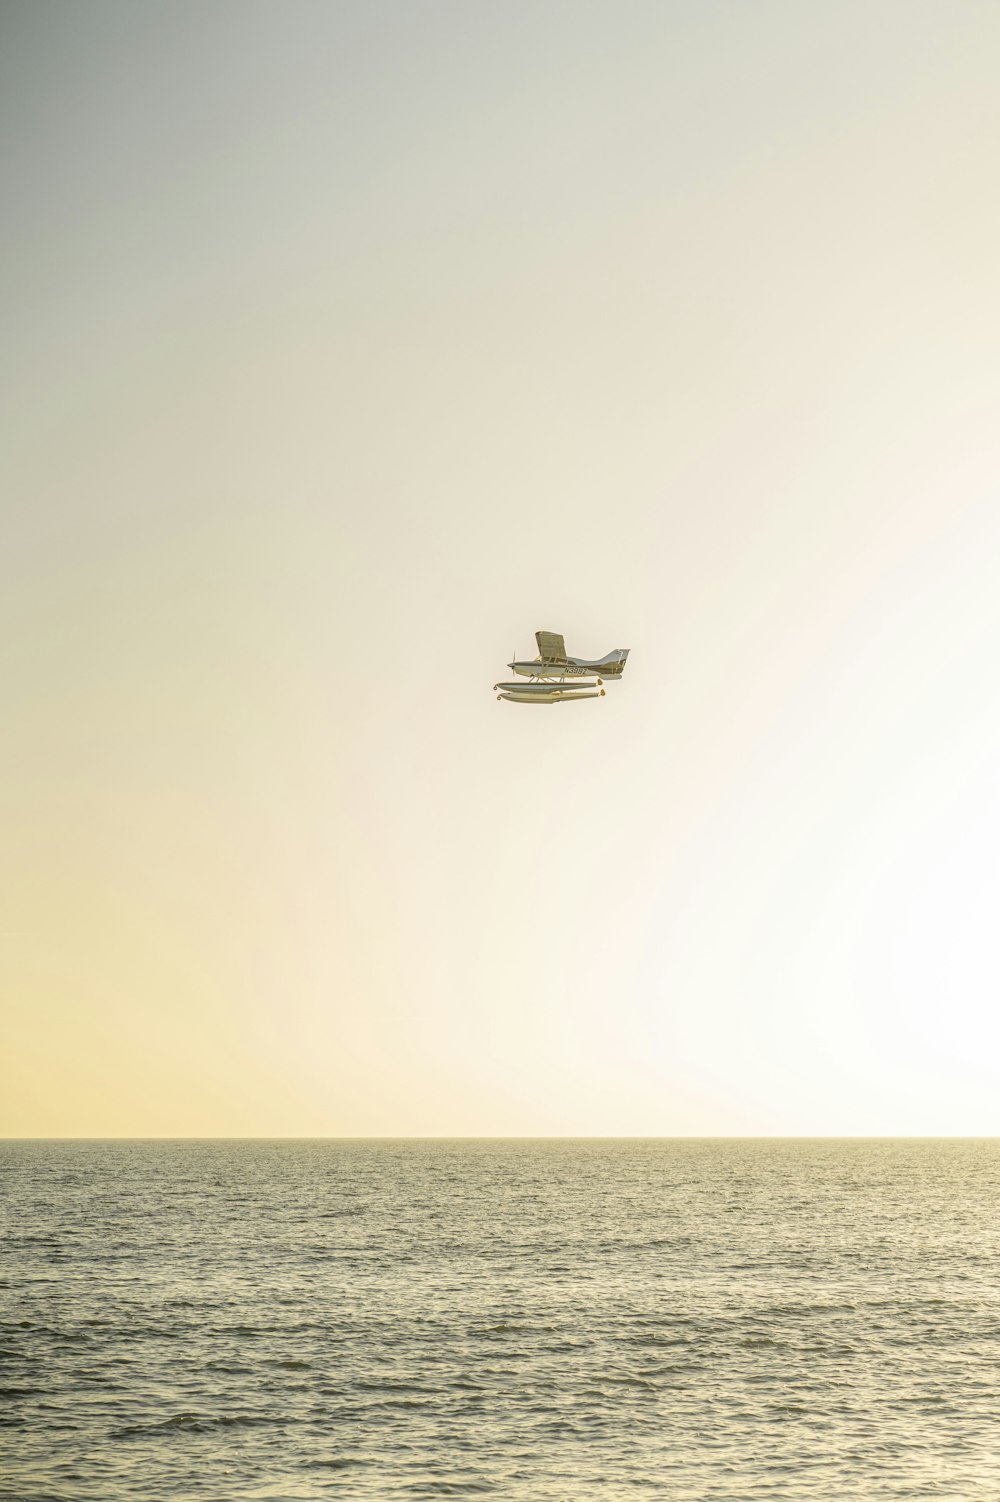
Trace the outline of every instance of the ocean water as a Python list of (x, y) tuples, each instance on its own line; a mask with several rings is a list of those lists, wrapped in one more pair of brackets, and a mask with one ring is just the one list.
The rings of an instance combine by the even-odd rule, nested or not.
[(0, 1144), (4, 1225), (0, 1351), (0, 1495), (8, 1502), (161, 1502), (494, 1497), (506, 1501), (832, 1499), (1000, 1499), (1000, 1141), (605, 1140), (8, 1142)]

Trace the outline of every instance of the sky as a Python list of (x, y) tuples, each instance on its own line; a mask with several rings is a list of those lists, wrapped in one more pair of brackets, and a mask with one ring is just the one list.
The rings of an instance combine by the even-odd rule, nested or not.
[[(14, 1136), (1000, 1134), (1000, 193), (1000, 7), (974, 0), (754, 0), (259, 3), (24, 0), (0, 10), (3, 339), (0, 343), (0, 1000), (0, 1134)], [(626, 677), (598, 701), (547, 708), (499, 703), (491, 687), (538, 627), (561, 632), (577, 656), (631, 648)]]

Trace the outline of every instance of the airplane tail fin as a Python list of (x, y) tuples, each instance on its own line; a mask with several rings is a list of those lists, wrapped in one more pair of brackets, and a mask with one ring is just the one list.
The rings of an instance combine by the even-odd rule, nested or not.
[(621, 672), (624, 668), (630, 649), (616, 649), (596, 661), (598, 666), (609, 668), (616, 668)]

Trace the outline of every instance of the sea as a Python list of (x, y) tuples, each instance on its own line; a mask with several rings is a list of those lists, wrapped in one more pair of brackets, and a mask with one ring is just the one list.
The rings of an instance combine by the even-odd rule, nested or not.
[(0, 1352), (0, 1497), (9, 1502), (282, 1502), (495, 1497), (506, 1502), (663, 1501), (694, 1502), (1000, 1498), (1000, 1142), (991, 1139), (8, 1141), (0, 1144), (3, 1220)]

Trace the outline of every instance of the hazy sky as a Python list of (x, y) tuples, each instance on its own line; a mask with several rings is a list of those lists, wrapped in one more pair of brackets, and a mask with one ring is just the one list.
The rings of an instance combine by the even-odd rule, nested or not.
[[(997, 1133), (1000, 1122), (1000, 8), (990, 0), (714, 3), (79, 3), (28, 0), (0, 11), (0, 118), (3, 137), (0, 966), (4, 998), (0, 1134)], [(538, 626), (563, 632), (579, 655), (631, 647), (627, 677), (600, 701), (548, 709), (499, 704), (490, 687)]]

